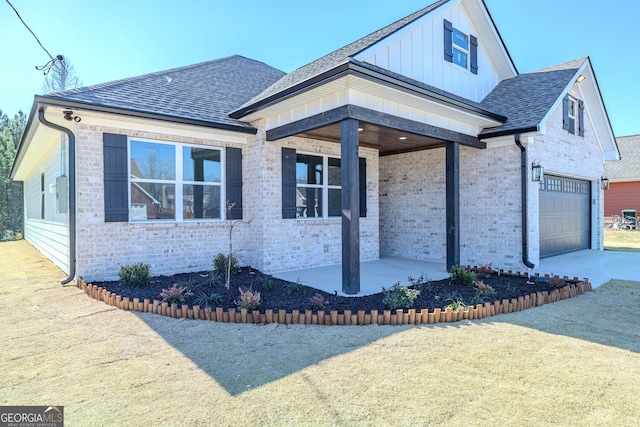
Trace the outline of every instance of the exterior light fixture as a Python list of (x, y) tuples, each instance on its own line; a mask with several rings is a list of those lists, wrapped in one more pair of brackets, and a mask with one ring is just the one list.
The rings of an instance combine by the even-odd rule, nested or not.
[(358, 130), (358, 132), (362, 132), (364, 129), (361, 127), (359, 127)]
[(544, 168), (540, 165), (539, 160), (535, 160), (532, 164), (532, 180), (538, 182), (545, 180), (544, 179)]
[(585, 76), (581, 74), (577, 77), (576, 82), (576, 83), (580, 83), (585, 80)]
[(399, 140), (405, 140), (408, 138), (404, 136), (401, 137), (399, 137)]
[(608, 190), (610, 187), (610, 180), (606, 177), (602, 177), (601, 180), (601, 185), (603, 190)]

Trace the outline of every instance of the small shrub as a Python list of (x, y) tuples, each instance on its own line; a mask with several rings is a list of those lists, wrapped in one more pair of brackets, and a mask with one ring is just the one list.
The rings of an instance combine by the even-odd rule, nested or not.
[(455, 300), (462, 299), (462, 298), (458, 293), (454, 291), (455, 292), (446, 292), (442, 294), (437, 296), (436, 299), (443, 301), (451, 300)]
[(179, 284), (187, 291), (191, 291), (197, 284), (197, 281), (192, 277), (188, 277), (190, 278), (186, 281)]
[(206, 282), (206, 286), (211, 287), (209, 288), (223, 287), (225, 286), (225, 282), (223, 277), (219, 274), (215, 272), (210, 272), (209, 277)]
[(485, 300), (485, 298), (481, 295), (478, 293), (476, 293), (469, 303), (470, 306), (476, 306), (479, 304), (484, 304)]
[(480, 282), (476, 282), (475, 286), (479, 295), (484, 295), (486, 296), (495, 294), (495, 289), (489, 285), (483, 283), (485, 282), (482, 281), (478, 281)]
[(207, 294), (203, 292), (198, 295), (194, 300), (194, 304), (199, 305), (203, 305), (206, 307), (212, 307), (218, 305), (222, 303), (223, 299), (222, 295), (215, 293)]
[(150, 268), (149, 264), (139, 263), (134, 265), (124, 266), (120, 266), (119, 277), (120, 281), (123, 286), (134, 287), (140, 287), (145, 286), (149, 283), (151, 275)]
[(494, 272), (494, 271), (492, 267), (492, 263), (488, 263), (490, 264), (486, 264), (478, 266), (475, 270), (476, 274), (481, 278), (488, 278), (492, 276)]
[(564, 280), (557, 276), (555, 276), (549, 279), (549, 286), (553, 289), (557, 289), (562, 288), (566, 286), (566, 284)]
[(418, 290), (422, 292), (430, 292), (432, 287), (431, 280), (422, 273), (417, 279), (410, 276), (408, 276), (408, 280), (412, 288)]
[(251, 289), (245, 291), (241, 288), (238, 288), (240, 295), (240, 299), (234, 302), (238, 308), (244, 308), (250, 310), (254, 310), (258, 308), (261, 301), (261, 297), (260, 292), (251, 290)]
[(454, 265), (456, 266), (452, 266), (450, 271), (452, 280), (453, 282), (463, 286), (473, 286), (477, 279), (476, 273), (469, 269), (459, 265)]
[(171, 288), (167, 289), (163, 289), (159, 295), (162, 299), (162, 302), (177, 303), (184, 302), (187, 296), (192, 296), (193, 294), (192, 292), (188, 291), (181, 286), (174, 284)]
[(286, 286), (286, 290), (289, 295), (293, 295), (299, 291), (301, 287), (300, 278), (299, 278), (294, 282), (287, 282)]
[(444, 301), (451, 301), (449, 302), (451, 303), (444, 307), (445, 309), (450, 308), (454, 311), (459, 310), (457, 309), (461, 308), (466, 311), (469, 307), (464, 303), (462, 299), (448, 299)]
[(272, 277), (264, 274), (259, 274), (252, 283), (252, 285), (256, 285), (255, 286), (264, 290), (273, 290)]
[(393, 310), (400, 308), (411, 308), (415, 300), (420, 294), (420, 290), (412, 289), (400, 285), (400, 282), (396, 282), (389, 290), (382, 287), (383, 295), (384, 293), (383, 303), (386, 308)]
[[(215, 257), (213, 261), (214, 271), (219, 274), (226, 275), (228, 267), (228, 256), (222, 253), (218, 253)], [(238, 261), (232, 254), (231, 259), (231, 274), (235, 274), (240, 271), (240, 267)]]
[(309, 298), (310, 301), (313, 309), (320, 310), (324, 309), (330, 306), (329, 300), (325, 300), (325, 299), (323, 295), (319, 293), (316, 293), (313, 297)]

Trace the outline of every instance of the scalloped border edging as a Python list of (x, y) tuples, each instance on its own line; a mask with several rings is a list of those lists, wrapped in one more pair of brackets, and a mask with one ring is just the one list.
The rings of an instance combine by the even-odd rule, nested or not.
[[(271, 323), (290, 324), (333, 325), (395, 325), (449, 323), (464, 320), (480, 319), (497, 315), (511, 313), (574, 297), (593, 290), (588, 278), (580, 280), (574, 277), (573, 283), (562, 288), (550, 291), (538, 292), (517, 298), (505, 299), (493, 303), (487, 302), (465, 309), (459, 308), (455, 311), (450, 308), (443, 310), (437, 308), (430, 312), (426, 309), (393, 310), (372, 310), (368, 313), (360, 309), (356, 314), (347, 309), (340, 313), (336, 310), (315, 312), (311, 310), (291, 310), (293, 311), (267, 309), (263, 312), (258, 311), (250, 312), (246, 309), (238, 309), (230, 308), (226, 311), (220, 307), (213, 309), (209, 307), (202, 309), (198, 306), (180, 305), (146, 299), (142, 301), (137, 298), (124, 298), (95, 285), (87, 284), (80, 276), (76, 285), (92, 298), (119, 309), (157, 314), (174, 318), (183, 318), (231, 323), (265, 324)], [(529, 278), (528, 273), (522, 274), (518, 272), (516, 276)], [(537, 274), (531, 277), (541, 277)], [(564, 280), (570, 280), (565, 275)], [(548, 274), (544, 278), (551, 278)], [(513, 274), (510, 270), (507, 274)]]

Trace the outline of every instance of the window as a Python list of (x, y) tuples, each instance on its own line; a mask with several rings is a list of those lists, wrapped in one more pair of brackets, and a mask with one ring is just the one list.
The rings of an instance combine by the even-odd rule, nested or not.
[(468, 35), (462, 32), (455, 28), (453, 28), (453, 63), (463, 68), (467, 69), (467, 58), (469, 51), (469, 39)]
[(574, 99), (574, 98), (568, 95), (563, 100), (563, 129), (574, 135), (584, 136), (584, 105), (583, 101)]
[(470, 34), (466, 34), (457, 28), (455, 28), (451, 22), (444, 20), (444, 58), (447, 62), (451, 62), (464, 69), (470, 71), (474, 74), (478, 74), (478, 41), (476, 37)]
[(130, 217), (131, 221), (160, 220), (169, 220), (220, 219), (222, 211), (221, 170), (221, 150), (186, 146), (179, 146), (172, 144), (135, 140), (131, 140), (129, 147)]
[(298, 153), (296, 157), (296, 165), (295, 169), (296, 179), (296, 217), (303, 218), (341, 217), (341, 167), (339, 158)]

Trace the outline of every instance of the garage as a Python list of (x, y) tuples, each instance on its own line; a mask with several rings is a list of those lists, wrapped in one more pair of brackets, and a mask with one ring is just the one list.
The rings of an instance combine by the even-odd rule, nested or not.
[(540, 232), (540, 257), (543, 258), (579, 250), (590, 249), (591, 245), (591, 209), (590, 182), (549, 175), (541, 182), (540, 193), (539, 226)]

